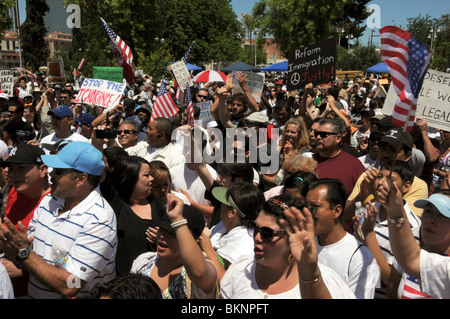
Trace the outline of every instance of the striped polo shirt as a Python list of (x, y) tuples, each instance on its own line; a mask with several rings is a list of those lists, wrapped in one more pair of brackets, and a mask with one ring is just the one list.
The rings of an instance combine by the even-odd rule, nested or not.
[[(85, 292), (90, 291), (94, 285), (100, 282), (107, 282), (115, 278), (115, 258), (117, 246), (117, 234), (116, 219), (113, 209), (102, 196), (98, 186), (80, 203), (71, 210), (58, 215), (58, 210), (64, 207), (64, 199), (56, 198), (50, 194), (44, 197), (34, 214), (28, 230), (28, 236), (34, 236), (33, 251), (48, 263), (54, 265), (53, 249), (57, 247), (67, 252), (68, 256), (65, 269), (74, 276), (87, 282), (77, 296), (81, 296)], [(31, 273), (28, 291), (30, 298), (63, 298), (60, 294), (42, 284)], [(74, 279), (67, 284), (74, 288), (79, 283)]]

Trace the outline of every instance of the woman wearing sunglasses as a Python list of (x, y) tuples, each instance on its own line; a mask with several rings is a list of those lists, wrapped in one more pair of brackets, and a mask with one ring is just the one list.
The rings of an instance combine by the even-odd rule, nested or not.
[[(303, 211), (304, 204), (300, 199), (285, 195), (281, 195), (272, 198), (265, 202), (262, 209), (255, 221), (249, 223), (254, 241), (254, 256), (243, 256), (230, 266), (221, 282), (221, 298), (226, 299), (293, 299), (302, 298), (301, 294), (304, 290), (300, 288), (305, 286), (309, 289), (322, 287), (325, 294), (311, 295), (305, 293), (305, 297), (355, 298), (353, 293), (333, 270), (316, 262), (311, 264), (309, 268), (300, 267), (302, 254), (298, 249), (298, 243), (294, 241), (295, 233), (298, 227), (287, 221), (285, 213), (291, 210)], [(309, 212), (309, 222), (312, 223), (312, 218)], [(303, 269), (305, 273), (299, 273), (298, 269)], [(296, 248), (291, 253), (291, 247)], [(312, 269), (315, 271), (305, 272)]]

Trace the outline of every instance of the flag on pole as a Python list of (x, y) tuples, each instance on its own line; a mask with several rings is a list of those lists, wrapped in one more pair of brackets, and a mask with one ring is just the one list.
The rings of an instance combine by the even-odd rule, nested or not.
[(151, 121), (158, 117), (162, 117), (169, 118), (175, 115), (178, 111), (177, 107), (166, 87), (165, 81), (162, 81), (157, 97), (153, 105), (153, 111), (151, 117)]
[(191, 126), (195, 125), (194, 124), (194, 117), (193, 104), (191, 96), (191, 90), (188, 82), (186, 91), (187, 107), (187, 124)]
[(109, 43), (110, 48), (116, 60), (119, 67), (123, 67), (123, 73), (127, 82), (131, 87), (134, 83), (134, 73), (132, 68), (133, 62), (133, 56), (131, 48), (107, 25), (103, 18), (100, 18), (102, 22), (103, 27), (107, 35)]
[(392, 118), (392, 122), (395, 126), (402, 127), (404, 132), (412, 130), (414, 124), (417, 105), (417, 100), (423, 83), (424, 77), (430, 61), (431, 55), (427, 46), (409, 33), (395, 26), (387, 26), (380, 29), (381, 39), (381, 52), (382, 60), (388, 65), (391, 75), (394, 89), (399, 97), (394, 107)]
[[(184, 95), (182, 91), (175, 80), (174, 82), (175, 92), (176, 90), (175, 98), (178, 103), (182, 103), (183, 99), (184, 99)], [(181, 60), (187, 63), (190, 53), (195, 42), (194, 40), (184, 55)]]

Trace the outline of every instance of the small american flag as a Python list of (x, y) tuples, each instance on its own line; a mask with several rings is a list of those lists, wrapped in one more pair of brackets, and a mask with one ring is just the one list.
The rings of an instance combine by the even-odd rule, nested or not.
[(193, 126), (194, 124), (194, 117), (193, 104), (191, 96), (191, 90), (188, 83), (186, 91), (187, 107), (187, 124), (190, 124), (188, 125)]
[(157, 97), (153, 105), (153, 110), (151, 120), (153, 120), (158, 117), (162, 117), (169, 118), (176, 114), (178, 112), (178, 108), (172, 98), (171, 94), (167, 90), (165, 83), (162, 81)]
[(133, 56), (131, 48), (107, 25), (103, 18), (100, 18), (102, 22), (103, 27), (106, 33), (109, 40), (109, 44), (115, 58), (119, 66), (119, 67), (123, 67), (124, 72), (124, 76), (130, 86), (134, 84), (134, 74), (132, 68), (133, 60)]
[(417, 105), (417, 101), (423, 82), (424, 77), (430, 61), (431, 55), (427, 46), (409, 33), (395, 26), (386, 26), (380, 30), (381, 38), (381, 53), (382, 59), (388, 66), (392, 77), (393, 87), (399, 97), (394, 107), (392, 115), (392, 123), (396, 126), (403, 127), (403, 131), (412, 131), (414, 123)]

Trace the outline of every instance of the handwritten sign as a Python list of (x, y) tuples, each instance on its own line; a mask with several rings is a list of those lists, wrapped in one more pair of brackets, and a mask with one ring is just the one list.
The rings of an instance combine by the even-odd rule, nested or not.
[(118, 104), (123, 93), (125, 88), (125, 84), (106, 80), (96, 79), (91, 79), (87, 78), (84, 81), (75, 100), (75, 103), (84, 103), (92, 105), (96, 105), (108, 108), (111, 108)]
[(184, 61), (178, 61), (168, 66), (168, 69), (171, 70), (181, 90), (185, 92), (187, 85), (192, 86), (192, 80), (191, 80), (189, 72)]
[(64, 64), (62, 59), (53, 58), (53, 59), (49, 58), (48, 60), (47, 58), (47, 65), (48, 75), (47, 79), (48, 83), (53, 83), (66, 82), (66, 80), (64, 68)]
[(104, 67), (94, 66), (93, 69), (93, 78), (96, 79), (100, 79), (107, 80), (115, 82), (122, 82), (123, 80), (123, 67)]
[(336, 38), (332, 38), (317, 43), (313, 45), (303, 47), (289, 52), (288, 57), (288, 76), (287, 87), (288, 91), (299, 90), (304, 88), (306, 84), (311, 83), (315, 86), (317, 85), (331, 82), (335, 80), (336, 70)]
[[(441, 129), (446, 131), (450, 131), (450, 74), (428, 69), (425, 75), (423, 85), (417, 101), (416, 118), (421, 118), (427, 121), (428, 126), (437, 129)], [(383, 113), (386, 115), (392, 115), (393, 109), (398, 97), (391, 83), (383, 108)]]
[(7, 92), (10, 97), (13, 97), (14, 91), (13, 92), (14, 84), (14, 78), (13, 71), (11, 70), (0, 70), (0, 76), (1, 90), (5, 92)]
[[(259, 103), (261, 99), (261, 95), (264, 85), (265, 78), (265, 74), (263, 73), (242, 72), (243, 74), (247, 76), (247, 86), (250, 91), (252, 95), (255, 99), (257, 103)], [(239, 71), (233, 71), (232, 74), (233, 74), (232, 78), (235, 85), (234, 89), (233, 90), (233, 94), (237, 93), (238, 92), (243, 92), (236, 78), (236, 73)]]

